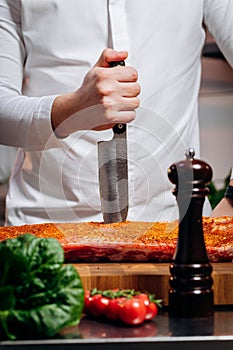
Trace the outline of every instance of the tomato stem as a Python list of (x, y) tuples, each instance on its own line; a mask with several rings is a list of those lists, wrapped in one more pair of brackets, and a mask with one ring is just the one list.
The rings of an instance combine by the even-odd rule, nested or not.
[[(98, 294), (106, 297), (110, 299), (113, 299), (123, 297), (129, 299), (134, 297), (135, 296), (142, 294), (143, 293), (140, 291), (136, 291), (133, 289), (120, 289), (122, 288), (111, 290), (99, 290), (96, 288), (92, 288), (94, 289), (90, 290), (90, 295), (93, 296)], [(146, 294), (149, 300), (149, 301), (154, 303), (160, 308), (162, 308), (162, 299), (155, 299), (155, 295), (147, 292), (142, 292), (145, 293)]]

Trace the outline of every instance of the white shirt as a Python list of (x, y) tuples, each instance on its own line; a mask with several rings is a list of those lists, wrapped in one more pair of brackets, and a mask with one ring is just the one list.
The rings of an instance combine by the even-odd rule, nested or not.
[(8, 182), (14, 162), (17, 149), (13, 148), (8, 146), (0, 145), (0, 162), (1, 160), (0, 167), (0, 184), (4, 184)]
[(51, 106), (57, 94), (73, 91), (79, 87), (87, 71), (94, 65), (103, 49), (111, 46), (117, 50), (128, 50), (130, 56), (126, 63), (135, 67), (139, 75), (141, 107), (137, 111), (137, 119), (128, 126), (129, 198), (128, 220), (139, 220), (152, 221), (173, 219), (177, 214), (175, 197), (171, 194), (173, 186), (168, 180), (167, 169), (174, 162), (185, 158), (184, 153), (188, 147), (193, 147), (199, 157), (198, 97), (201, 72), (200, 58), (205, 38), (205, 32), (202, 26), (203, 20), (215, 37), (220, 48), (233, 67), (233, 0), (59, 0), (0, 0), (0, 143), (20, 148), (11, 178), (9, 193), (7, 197), (7, 225), (14, 225), (51, 221), (102, 221), (98, 182), (97, 141), (110, 139), (113, 132), (80, 131), (63, 140), (58, 140), (53, 134), (50, 117)]

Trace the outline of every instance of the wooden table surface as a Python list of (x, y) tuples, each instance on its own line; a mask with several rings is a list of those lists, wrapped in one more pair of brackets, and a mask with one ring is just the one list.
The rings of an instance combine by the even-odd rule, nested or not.
[[(73, 264), (79, 272), (83, 285), (84, 289), (98, 288), (103, 290), (113, 288), (128, 288), (143, 291), (147, 291), (155, 294), (156, 298), (163, 299), (164, 305), (168, 305), (169, 276), (170, 274), (169, 269), (170, 263), (88, 263), (80, 263), (78, 264)], [(214, 282), (213, 286), (214, 294), (214, 301), (215, 305), (233, 305), (233, 262), (228, 263), (212, 263), (213, 271), (212, 275)]]

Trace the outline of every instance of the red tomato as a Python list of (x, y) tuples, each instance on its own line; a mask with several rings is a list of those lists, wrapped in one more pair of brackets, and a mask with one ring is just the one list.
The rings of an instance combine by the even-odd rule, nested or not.
[(92, 298), (91, 293), (90, 295), (90, 290), (85, 290), (84, 295), (84, 304), (83, 313), (88, 314), (90, 314), (89, 305), (90, 305), (90, 301)]
[(146, 307), (144, 304), (144, 302), (137, 298), (132, 298), (130, 299), (126, 299), (119, 309), (119, 316), (121, 321), (128, 325), (138, 325), (144, 322), (146, 314)]
[(109, 299), (105, 297), (100, 294), (95, 294), (90, 301), (89, 305), (89, 309), (91, 314), (97, 317), (103, 316), (104, 315), (104, 311), (109, 302)]
[(149, 301), (148, 295), (145, 293), (141, 293), (135, 296), (135, 297), (145, 302)]
[(108, 304), (104, 311), (105, 316), (110, 320), (113, 321), (117, 321), (120, 319), (119, 314), (119, 310), (125, 299), (126, 298), (121, 297), (120, 298), (110, 299)]
[(151, 320), (156, 316), (158, 312), (158, 308), (156, 304), (153, 302), (149, 302), (148, 306), (147, 304), (146, 307), (146, 314), (145, 319), (147, 320)]
[(145, 293), (141, 293), (135, 297), (143, 301), (145, 306), (146, 306), (146, 314), (145, 319), (147, 320), (151, 320), (156, 316), (158, 312), (158, 308), (156, 304), (155, 303), (150, 301), (148, 295)]

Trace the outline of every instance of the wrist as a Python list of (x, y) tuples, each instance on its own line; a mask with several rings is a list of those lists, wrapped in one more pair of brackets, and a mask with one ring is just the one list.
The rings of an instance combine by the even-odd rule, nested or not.
[(68, 93), (63, 95), (59, 95), (54, 101), (51, 112), (51, 121), (53, 129), (57, 137), (62, 138), (69, 136), (71, 132), (68, 127), (68, 123), (67, 121), (70, 116), (76, 112), (76, 108), (75, 99), (74, 93)]

